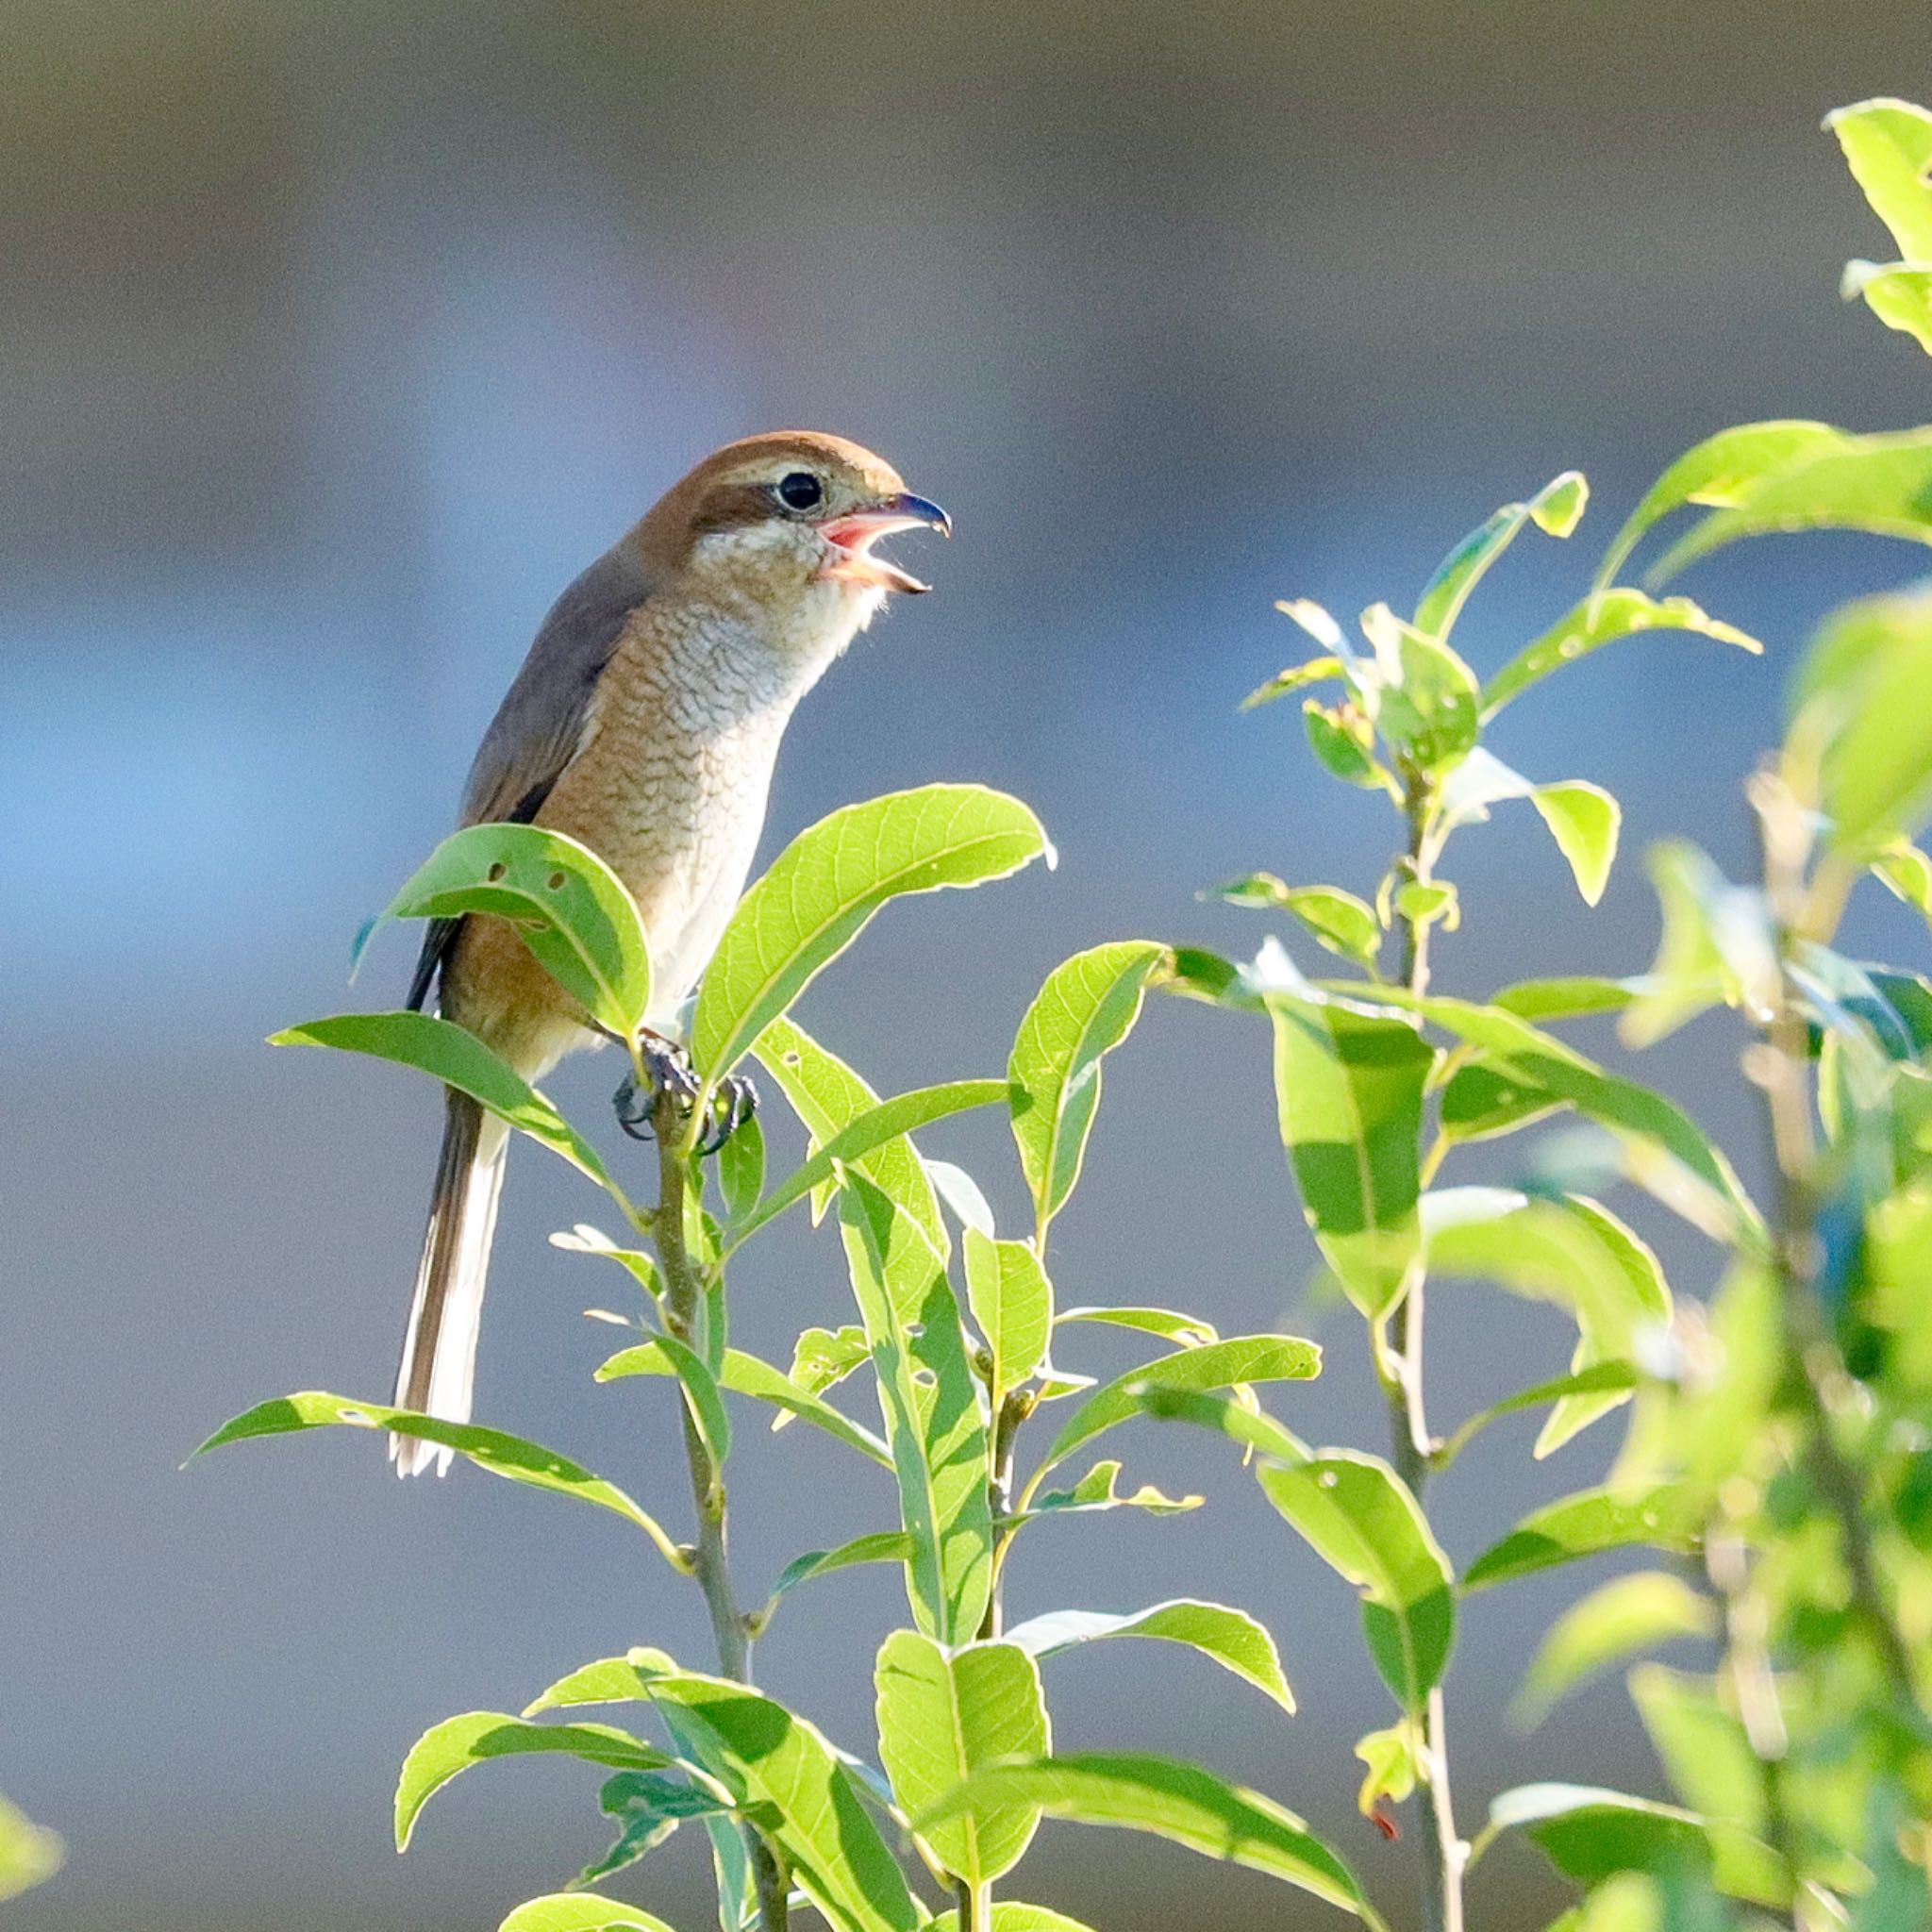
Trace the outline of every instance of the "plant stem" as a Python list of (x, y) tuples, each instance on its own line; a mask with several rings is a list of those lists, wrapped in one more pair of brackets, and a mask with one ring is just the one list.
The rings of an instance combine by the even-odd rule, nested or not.
[(962, 1878), (957, 1885), (956, 1895), (958, 1906), (958, 1932), (989, 1932), (991, 1922), (991, 1885), (974, 1886)]
[[(691, 1566), (709, 1611), (722, 1674), (749, 1684), (750, 1642), (748, 1622), (737, 1604), (729, 1569), (727, 1542), (727, 1498), (724, 1476), (687, 1401), (680, 1404), (697, 1533)], [(665, 1322), (676, 1339), (689, 1342), (696, 1327), (702, 1291), (686, 1241), (685, 1220), (690, 1174), (689, 1129), (675, 1095), (667, 1090), (658, 1095), (653, 1124), (659, 1158), (659, 1195), (653, 1231), (665, 1283)], [(746, 1821), (740, 1827), (752, 1866), (763, 1932), (787, 1932), (789, 1886), (775, 1852), (764, 1836)]]
[[(1429, 1693), (1424, 1724), (1424, 1750), (1416, 1786), (1426, 1840), (1422, 1868), (1423, 1932), (1463, 1932), (1462, 1877), (1469, 1851), (1456, 1830), (1449, 1770), (1445, 1700), (1440, 1685)], [(1424, 1284), (1419, 1271), (1395, 1314), (1396, 1374), (1388, 1388), (1393, 1466), (1421, 1503), (1429, 1473), (1433, 1444), (1426, 1419), (1424, 1364)], [(1424, 776), (1405, 774), (1407, 875), (1417, 883), (1429, 884), (1433, 858), (1429, 833), (1434, 808), (1433, 792)], [(1403, 915), (1403, 983), (1417, 997), (1426, 992), (1429, 981), (1429, 924)]]
[(1915, 1718), (1923, 1711), (1909, 1649), (1886, 1599), (1866, 1518), (1863, 1476), (1840, 1449), (1836, 1433), (1834, 1394), (1848, 1376), (1820, 1304), (1815, 1278), (1820, 1253), (1818, 1161), (1812, 1108), (1808, 1019), (1791, 971), (1797, 947), (1808, 933), (1828, 939), (1830, 927), (1819, 928), (1821, 915), (1834, 919), (1843, 892), (1835, 876), (1824, 885), (1834, 903), (1822, 909), (1805, 881), (1812, 840), (1812, 818), (1775, 768), (1759, 771), (1748, 790), (1760, 834), (1766, 895), (1773, 922), (1777, 982), (1773, 1011), (1756, 1071), (1765, 1100), (1775, 1191), (1772, 1260), (1780, 1292), (1789, 1387), (1798, 1395), (1808, 1424), (1807, 1453), (1814, 1483), (1839, 1527), (1853, 1603), (1903, 1712)]

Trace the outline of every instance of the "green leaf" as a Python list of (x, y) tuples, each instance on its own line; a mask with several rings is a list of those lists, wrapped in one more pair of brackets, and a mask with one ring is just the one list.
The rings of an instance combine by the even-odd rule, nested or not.
[(1033, 1497), (1029, 1505), (1003, 1520), (1016, 1526), (1037, 1519), (1058, 1514), (1100, 1512), (1121, 1507), (1133, 1507), (1158, 1516), (1185, 1513), (1202, 1506), (1205, 1499), (1198, 1495), (1170, 1497), (1149, 1484), (1130, 1493), (1121, 1493), (1116, 1487), (1122, 1465), (1117, 1459), (1100, 1459), (1068, 1490), (1044, 1492)]
[(995, 1405), (1032, 1377), (1045, 1359), (1054, 1321), (1052, 1290), (1031, 1241), (990, 1239), (968, 1226), (963, 1242), (969, 1303), (974, 1320), (993, 1355), (992, 1399)]
[(1903, 257), (1932, 262), (1932, 186), (1928, 186), (1928, 168), (1932, 168), (1932, 113), (1913, 103), (1894, 98), (1874, 98), (1848, 106), (1826, 116), (1824, 125), (1837, 137), (1852, 174), (1873, 208), (1890, 232)]
[(492, 822), (464, 827), (442, 841), (358, 940), (357, 960), (376, 929), (389, 920), (410, 918), (449, 919), (478, 912), (504, 917), (554, 978), (598, 1022), (624, 1040), (634, 1037), (650, 1006), (651, 974), (646, 936), (636, 905), (617, 874), (593, 851), (561, 833), (532, 824)]
[(1531, 1023), (1622, 1012), (1634, 999), (1633, 981), (1591, 975), (1570, 975), (1523, 981), (1503, 989), (1492, 995), (1490, 1004)]
[(1313, 698), (1304, 699), (1303, 715), (1307, 737), (1317, 758), (1331, 774), (1348, 784), (1371, 791), (1393, 784), (1391, 777), (1372, 755), (1373, 730), (1352, 705), (1326, 708)]
[(1713, 510), (1674, 544), (1650, 574), (1652, 581), (1661, 581), (1733, 541), (1752, 536), (1824, 528), (1849, 529), (1932, 543), (1932, 430), (1920, 430), (1843, 438), (1765, 476), (1740, 493), (1733, 507)]
[(1622, 1659), (1676, 1639), (1714, 1635), (1718, 1622), (1714, 1606), (1683, 1579), (1669, 1572), (1652, 1571), (1614, 1578), (1574, 1606), (1550, 1626), (1528, 1668), (1510, 1714), (1519, 1728), (1534, 1728), (1564, 1694), (1588, 1678)]
[[(900, 1805), (908, 1815), (920, 1815), (976, 1771), (1002, 1759), (1043, 1757), (1052, 1745), (1038, 1669), (1031, 1655), (1012, 1641), (975, 1642), (950, 1654), (926, 1636), (902, 1629), (888, 1637), (877, 1657), (875, 1674), (880, 1757)], [(960, 1814), (925, 1834), (942, 1868), (976, 1887), (999, 1877), (1019, 1861), (1032, 1839), (1041, 1816), (1036, 1807), (1023, 1802)]]
[(1920, 590), (1863, 599), (1828, 618), (1810, 650), (1806, 672), (1818, 708), (1828, 708), (1833, 725), (1823, 759), (1823, 807), (1833, 823), (1832, 844), (1863, 861), (1912, 831), (1932, 804), (1932, 724), (1925, 708), (1932, 696), (1932, 594)]
[(575, 1884), (588, 1888), (635, 1863), (673, 1835), (678, 1824), (692, 1819), (729, 1817), (732, 1808), (729, 1800), (715, 1790), (700, 1788), (683, 1777), (670, 1777), (655, 1772), (625, 1771), (606, 1781), (600, 1795), (600, 1809), (620, 1821), (618, 1836), (608, 1852), (579, 1874)]
[(716, 1085), (825, 966), (849, 945), (880, 907), (895, 896), (973, 885), (1009, 874), (1049, 849), (1036, 815), (1017, 800), (978, 786), (933, 785), (841, 808), (800, 834), (741, 899), (703, 978), (691, 1028), (691, 1058), (708, 1088)]
[(1311, 1379), (1320, 1372), (1321, 1351), (1315, 1344), (1297, 1338), (1265, 1335), (1232, 1338), (1198, 1347), (1181, 1349), (1126, 1373), (1098, 1390), (1068, 1416), (1034, 1480), (1099, 1434), (1144, 1411), (1150, 1391), (1158, 1389), (1203, 1392), (1259, 1382)]
[(1158, 1419), (1184, 1422), (1223, 1435), (1240, 1445), (1291, 1465), (1311, 1461), (1315, 1452), (1258, 1407), (1248, 1407), (1235, 1397), (1156, 1386), (1141, 1387), (1136, 1397), (1143, 1413)]
[(1470, 668), (1450, 646), (1401, 621), (1385, 604), (1376, 604), (1362, 614), (1362, 628), (1374, 649), (1381, 683), (1375, 716), (1376, 727), (1407, 760), (1426, 774), (1440, 774), (1454, 765), (1475, 744), (1479, 731), (1477, 681)]
[(1845, 301), (1861, 300), (1886, 326), (1909, 336), (1932, 354), (1932, 267), (1910, 263), (1879, 264), (1861, 259), (1848, 261), (1840, 278), (1840, 295)]
[(1283, 670), (1258, 687), (1242, 699), (1240, 708), (1247, 710), (1268, 704), (1310, 685), (1339, 679), (1343, 675), (1342, 659), (1331, 655), (1324, 655)]
[(1140, 1013), (1148, 977), (1167, 957), (1165, 947), (1147, 941), (1120, 941), (1073, 956), (1051, 973), (1023, 1020), (1008, 1063), (1013, 1134), (1036, 1211), (1036, 1233), (1042, 1254), (1048, 1224), (1069, 1196), (1078, 1177), (1102, 1087), (1102, 1058), (1127, 1037)]
[(1531, 803), (1544, 821), (1573, 873), (1580, 894), (1587, 905), (1595, 906), (1601, 898), (1616, 853), (1621, 824), (1621, 808), (1613, 795), (1602, 788), (1583, 779), (1539, 785), (1531, 794)]
[(0, 1901), (10, 1899), (55, 1875), (64, 1861), (64, 1845), (57, 1833), (33, 1824), (9, 1802), (0, 1798)]
[(666, 1768), (675, 1760), (624, 1731), (599, 1724), (534, 1724), (502, 1712), (475, 1711), (446, 1719), (425, 1733), (409, 1750), (401, 1771), (394, 1804), (394, 1827), (397, 1851), (407, 1851), (418, 1816), (431, 1795), (470, 1766), (491, 1758), (539, 1753), (566, 1754), (592, 1763), (622, 1769), (650, 1770)]
[[(1608, 1360), (1523, 1389), (1478, 1410), (1460, 1425), (1438, 1452), (1440, 1466), (1448, 1466), (1474, 1437), (1491, 1424), (1507, 1416), (1540, 1406), (1609, 1394), (1613, 1402), (1624, 1400), (1640, 1386), (1641, 1378), (1634, 1364)], [(1563, 1441), (1575, 1432), (1574, 1427), (1566, 1429)], [(1549, 1453), (1539, 1443), (1539, 1454)]]
[[(741, 1350), (728, 1349), (716, 1380), (722, 1389), (767, 1403), (815, 1426), (885, 1466), (891, 1466), (891, 1454), (882, 1441), (809, 1391), (795, 1384), (776, 1367)], [(611, 1356), (595, 1373), (595, 1380), (608, 1381), (637, 1374), (675, 1374), (672, 1359), (658, 1345), (662, 1338), (655, 1338)]]
[(987, 1488), (987, 1428), (944, 1263), (908, 1215), (857, 1171), (844, 1171), (839, 1213), (852, 1284), (871, 1344), (878, 1394), (899, 1487), (903, 1523), (915, 1551), (907, 1567), (908, 1597), (919, 1627), (946, 1642), (963, 1641), (977, 1629), (991, 1589), (992, 1528)]
[(1399, 1302), (1420, 1263), (1420, 1140), (1424, 1087), (1436, 1056), (1414, 1025), (1401, 1017), (1371, 1010), (1341, 998), (1305, 998), (1283, 992), (1267, 997), (1274, 1039), (1274, 1067), (1281, 1134), (1302, 1193), (1305, 1214), (1324, 1255), (1358, 1308), (1371, 1317)]
[(718, 1151), (716, 1164), (726, 1223), (737, 1224), (754, 1214), (766, 1182), (767, 1156), (762, 1127), (755, 1115), (741, 1121)]
[(1631, 1492), (1608, 1486), (1578, 1492), (1535, 1510), (1471, 1565), (1463, 1579), (1464, 1591), (1470, 1593), (1507, 1580), (1613, 1549), (1640, 1544), (1687, 1555), (1696, 1548), (1701, 1515), (1695, 1497), (1677, 1486), (1667, 1484)]
[(1446, 640), (1472, 591), (1527, 522), (1533, 522), (1543, 532), (1563, 539), (1573, 534), (1588, 502), (1588, 484), (1580, 472), (1566, 471), (1545, 485), (1529, 502), (1507, 504), (1458, 543), (1438, 568), (1419, 599), (1413, 622), (1417, 630)]
[(1884, 847), (1871, 862), (1871, 871), (1893, 895), (1916, 910), (1932, 926), (1932, 858), (1906, 840), (1898, 840)]
[(1331, 1449), (1298, 1466), (1262, 1465), (1256, 1474), (1262, 1489), (1275, 1507), (1328, 1564), (1362, 1592), (1363, 1635), (1377, 1668), (1401, 1707), (1411, 1715), (1424, 1711), (1429, 1691), (1440, 1682), (1453, 1646), (1456, 1620), (1453, 1572), (1414, 1496), (1386, 1462), (1356, 1452)]
[(1056, 1325), (1077, 1322), (1111, 1324), (1154, 1334), (1181, 1346), (1192, 1346), (1220, 1340), (1214, 1325), (1196, 1317), (1167, 1308), (1148, 1306), (1085, 1306), (1061, 1311), (1055, 1318)]
[(912, 1540), (903, 1531), (868, 1533), (829, 1550), (808, 1551), (787, 1564), (773, 1585), (771, 1596), (773, 1603), (800, 1584), (845, 1568), (877, 1562), (907, 1562), (914, 1556)]
[(1138, 1754), (1087, 1753), (983, 1769), (912, 1823), (921, 1831), (972, 1811), (1025, 1803), (1057, 1819), (1138, 1830), (1172, 1840), (1195, 1851), (1281, 1878), (1381, 1926), (1353, 1874), (1295, 1814), (1257, 1792), (1238, 1787), (1197, 1766)]
[(597, 1256), (610, 1260), (622, 1267), (655, 1304), (661, 1302), (664, 1289), (656, 1258), (646, 1251), (619, 1248), (601, 1229), (581, 1222), (569, 1230), (553, 1232), (549, 1238), (550, 1244), (563, 1251)]
[(1251, 874), (1215, 889), (1212, 896), (1233, 904), (1287, 911), (1298, 920), (1325, 950), (1371, 967), (1379, 949), (1383, 930), (1372, 906), (1340, 888), (1318, 885), (1291, 888), (1274, 874), (1263, 872)]
[(649, 1701), (648, 1682), (657, 1675), (677, 1673), (678, 1666), (665, 1652), (644, 1647), (634, 1647), (623, 1657), (605, 1657), (575, 1669), (550, 1686), (520, 1714), (527, 1720), (550, 1709), (605, 1703)]
[(952, 1082), (909, 1091), (867, 1108), (816, 1147), (808, 1159), (771, 1194), (738, 1217), (726, 1231), (724, 1255), (727, 1258), (751, 1236), (813, 1191), (830, 1180), (837, 1164), (859, 1165), (863, 1158), (888, 1142), (898, 1141), (914, 1129), (964, 1111), (1006, 1102), (1008, 1092), (1008, 1082), (996, 1078)]
[(675, 1932), (664, 1921), (631, 1905), (584, 1892), (565, 1892), (536, 1898), (517, 1907), (502, 1923), (498, 1932)]
[(1635, 1048), (1652, 1045), (1718, 1001), (1743, 1008), (1762, 1022), (1776, 996), (1777, 962), (1762, 894), (1731, 884), (1704, 852), (1689, 841), (1671, 840), (1651, 848), (1649, 868), (1660, 907), (1661, 929), (1657, 957), (1619, 1028), (1622, 1041)]
[[(999, 1900), (992, 1903), (987, 1921), (991, 1932), (1093, 1932), (1091, 1928), (1045, 1907), (1008, 1900)], [(931, 1923), (928, 1932), (958, 1932), (958, 1914), (956, 1908), (941, 1914)]]
[(815, 1326), (803, 1330), (795, 1341), (790, 1380), (813, 1394), (821, 1394), (848, 1376), (869, 1357), (869, 1346), (862, 1327), (847, 1324), (836, 1331)]
[(1033, 1657), (1043, 1658), (1091, 1641), (1124, 1636), (1163, 1640), (1190, 1646), (1261, 1690), (1287, 1712), (1296, 1708), (1273, 1638), (1257, 1620), (1241, 1610), (1191, 1598), (1162, 1602), (1137, 1613), (1111, 1614), (1067, 1609), (1034, 1618), (1005, 1632), (1005, 1641), (1026, 1651)]
[(1652, 487), (1607, 551), (1593, 581), (1593, 593), (1604, 596), (1642, 536), (1663, 517), (1682, 507), (1731, 508), (1741, 502), (1759, 480), (1821, 451), (1838, 448), (1852, 441), (1848, 434), (1824, 423), (1802, 420), (1774, 420), (1729, 427), (1699, 442), (1670, 465)]
[(1483, 687), (1480, 716), (1485, 724), (1521, 693), (1557, 670), (1610, 643), (1651, 630), (1678, 631), (1707, 637), (1761, 656), (1763, 645), (1754, 637), (1707, 614), (1694, 601), (1679, 595), (1657, 600), (1634, 588), (1600, 588), (1567, 613), (1561, 621), (1524, 649)]
[[(1709, 1868), (1714, 1848), (1714, 1826), (1696, 1813), (1602, 1788), (1542, 1783), (1507, 1790), (1494, 1799), (1472, 1861), (1502, 1830), (1520, 1829), (1536, 1842), (1560, 1873), (1580, 1885), (1591, 1888), (1617, 1873), (1634, 1871), (1661, 1875)], [(1725, 1888), (1763, 1905), (1788, 1903), (1790, 1889), (1771, 1848), (1735, 1833), (1732, 1880)]]
[(730, 1454), (731, 1437), (729, 1419), (717, 1381), (708, 1366), (688, 1344), (668, 1334), (654, 1338), (654, 1344), (667, 1359), (680, 1384), (687, 1407), (714, 1464), (722, 1465)]
[[(881, 1103), (878, 1096), (858, 1074), (787, 1018), (770, 1024), (751, 1050), (781, 1089), (816, 1144), (823, 1145)], [(907, 1139), (890, 1140), (847, 1163), (861, 1172), (915, 1220), (939, 1253), (950, 1256), (950, 1242), (934, 1188), (917, 1153)], [(815, 1199), (814, 1219), (824, 1212), (824, 1200)]]
[(1535, 784), (1480, 747), (1468, 754), (1442, 790), (1442, 808), (1449, 826), (1487, 820), (1491, 805), (1513, 799), (1529, 799), (1549, 828), (1587, 904), (1598, 903), (1616, 852), (1622, 811), (1612, 794), (1583, 779)]
[[(1635, 1379), (1628, 1367), (1650, 1338), (1666, 1332), (1672, 1314), (1671, 1295), (1656, 1256), (1628, 1226), (1598, 1203), (1582, 1196), (1532, 1197), (1506, 1189), (1470, 1188), (1435, 1191), (1422, 1204), (1429, 1275), (1490, 1280), (1517, 1293), (1554, 1302), (1573, 1315), (1579, 1329), (1573, 1372), (1614, 1364), (1621, 1373), (1597, 1394), (1568, 1391), (1536, 1446), (1541, 1459), (1627, 1398)], [(1485, 1417), (1550, 1398), (1546, 1385), (1496, 1406)]]
[(629, 1211), (628, 1204), (595, 1152), (548, 1101), (465, 1027), (418, 1011), (340, 1014), (284, 1029), (269, 1037), (270, 1044), (319, 1046), (358, 1053), (417, 1068), (475, 1099), (489, 1111), (545, 1145), (604, 1187)]
[(1726, 1221), (1753, 1240), (1761, 1236), (1762, 1223), (1724, 1156), (1688, 1116), (1661, 1095), (1607, 1074), (1557, 1038), (1499, 1008), (1441, 997), (1417, 998), (1397, 988), (1376, 989), (1377, 1002), (1414, 1011), (1481, 1050), (1487, 1066), (1517, 1090), (1520, 1101), (1541, 1105), (1571, 1105), (1632, 1145), (1648, 1159), (1665, 1158), (1673, 1171), (1665, 1178), (1676, 1189), (1690, 1185), (1707, 1196), (1707, 1222)]
[[(1674, 1787), (1689, 1805), (1711, 1820), (1727, 1822), (1761, 1835), (1770, 1824), (1762, 1770), (1738, 1715), (1721, 1700), (1712, 1678), (1677, 1672), (1652, 1661), (1630, 1671), (1627, 1685), (1650, 1740)], [(1707, 1609), (1707, 1628), (1714, 1628), (1718, 1620), (1713, 1607)]]
[(737, 1807), (777, 1846), (796, 1883), (838, 1932), (914, 1932), (918, 1916), (898, 1865), (880, 1835), (852, 1775), (822, 1734), (801, 1716), (741, 1685), (693, 1674), (653, 1680), (653, 1701), (677, 1718), (680, 1736), (708, 1772), (732, 1792)]
[(1387, 1727), (1367, 1734), (1355, 1745), (1355, 1755), (1363, 1761), (1366, 1771), (1357, 1793), (1357, 1807), (1364, 1816), (1374, 1816), (1384, 1798), (1400, 1804), (1412, 1794), (1418, 1778), (1418, 1767), (1425, 1750), (1425, 1742), (1416, 1720), (1405, 1716)]
[(513, 1435), (472, 1424), (453, 1423), (377, 1404), (349, 1400), (325, 1391), (302, 1391), (261, 1404), (224, 1424), (193, 1452), (195, 1456), (234, 1441), (336, 1425), (378, 1429), (451, 1447), (483, 1469), (515, 1482), (575, 1498), (612, 1511), (643, 1529), (673, 1566), (684, 1572), (685, 1558), (660, 1526), (620, 1489), (555, 1452)]

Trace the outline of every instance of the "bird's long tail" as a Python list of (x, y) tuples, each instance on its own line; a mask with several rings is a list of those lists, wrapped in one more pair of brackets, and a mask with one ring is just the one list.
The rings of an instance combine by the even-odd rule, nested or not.
[[(414, 1295), (396, 1380), (394, 1406), (460, 1424), (470, 1419), (479, 1323), (509, 1134), (507, 1124), (467, 1096), (448, 1091), (446, 1124)], [(454, 1456), (448, 1447), (391, 1434), (389, 1451), (400, 1475), (419, 1474), (433, 1463), (444, 1474)]]

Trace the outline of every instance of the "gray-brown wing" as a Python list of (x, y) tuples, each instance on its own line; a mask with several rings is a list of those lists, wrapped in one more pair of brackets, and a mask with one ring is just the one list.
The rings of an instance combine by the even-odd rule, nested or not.
[[(458, 823), (531, 822), (582, 744), (594, 691), (632, 613), (650, 593), (649, 578), (630, 543), (618, 544), (586, 570), (554, 604), (481, 742), (466, 784)], [(409, 991), (408, 1006), (420, 1010), (460, 926), (460, 920), (437, 920), (428, 925)]]

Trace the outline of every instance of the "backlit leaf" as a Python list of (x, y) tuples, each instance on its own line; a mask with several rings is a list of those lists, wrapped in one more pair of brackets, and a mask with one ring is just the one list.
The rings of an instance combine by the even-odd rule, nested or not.
[(1589, 495), (1587, 482), (1580, 472), (1567, 471), (1551, 480), (1529, 502), (1507, 504), (1458, 543), (1437, 569), (1418, 602), (1413, 622), (1417, 630), (1445, 640), (1473, 590), (1526, 523), (1533, 521), (1545, 533), (1564, 539), (1573, 533), (1583, 513)]
[(995, 1405), (1009, 1391), (1030, 1379), (1045, 1359), (1054, 1321), (1052, 1289), (1030, 1241), (991, 1240), (968, 1227), (963, 1242), (968, 1295), (973, 1315), (993, 1356), (992, 1392)]
[(1126, 1637), (1164, 1640), (1192, 1648), (1260, 1690), (1283, 1709), (1291, 1713), (1295, 1707), (1273, 1638), (1261, 1624), (1244, 1611), (1193, 1599), (1175, 1599), (1132, 1613), (1112, 1614), (1074, 1610), (1049, 1613), (1008, 1629), (1004, 1641), (1041, 1659), (1091, 1641)]
[(1511, 1711), (1523, 1728), (1537, 1724), (1568, 1690), (1612, 1664), (1674, 1639), (1710, 1636), (1717, 1628), (1717, 1613), (1711, 1602), (1673, 1572), (1651, 1571), (1614, 1578), (1572, 1607), (1550, 1626), (1529, 1666)]
[(1536, 1509), (1470, 1566), (1462, 1582), (1466, 1592), (1607, 1551), (1639, 1544), (1686, 1555), (1696, 1548), (1701, 1518), (1697, 1497), (1675, 1486), (1668, 1484), (1627, 1493), (1613, 1486), (1586, 1491)]

